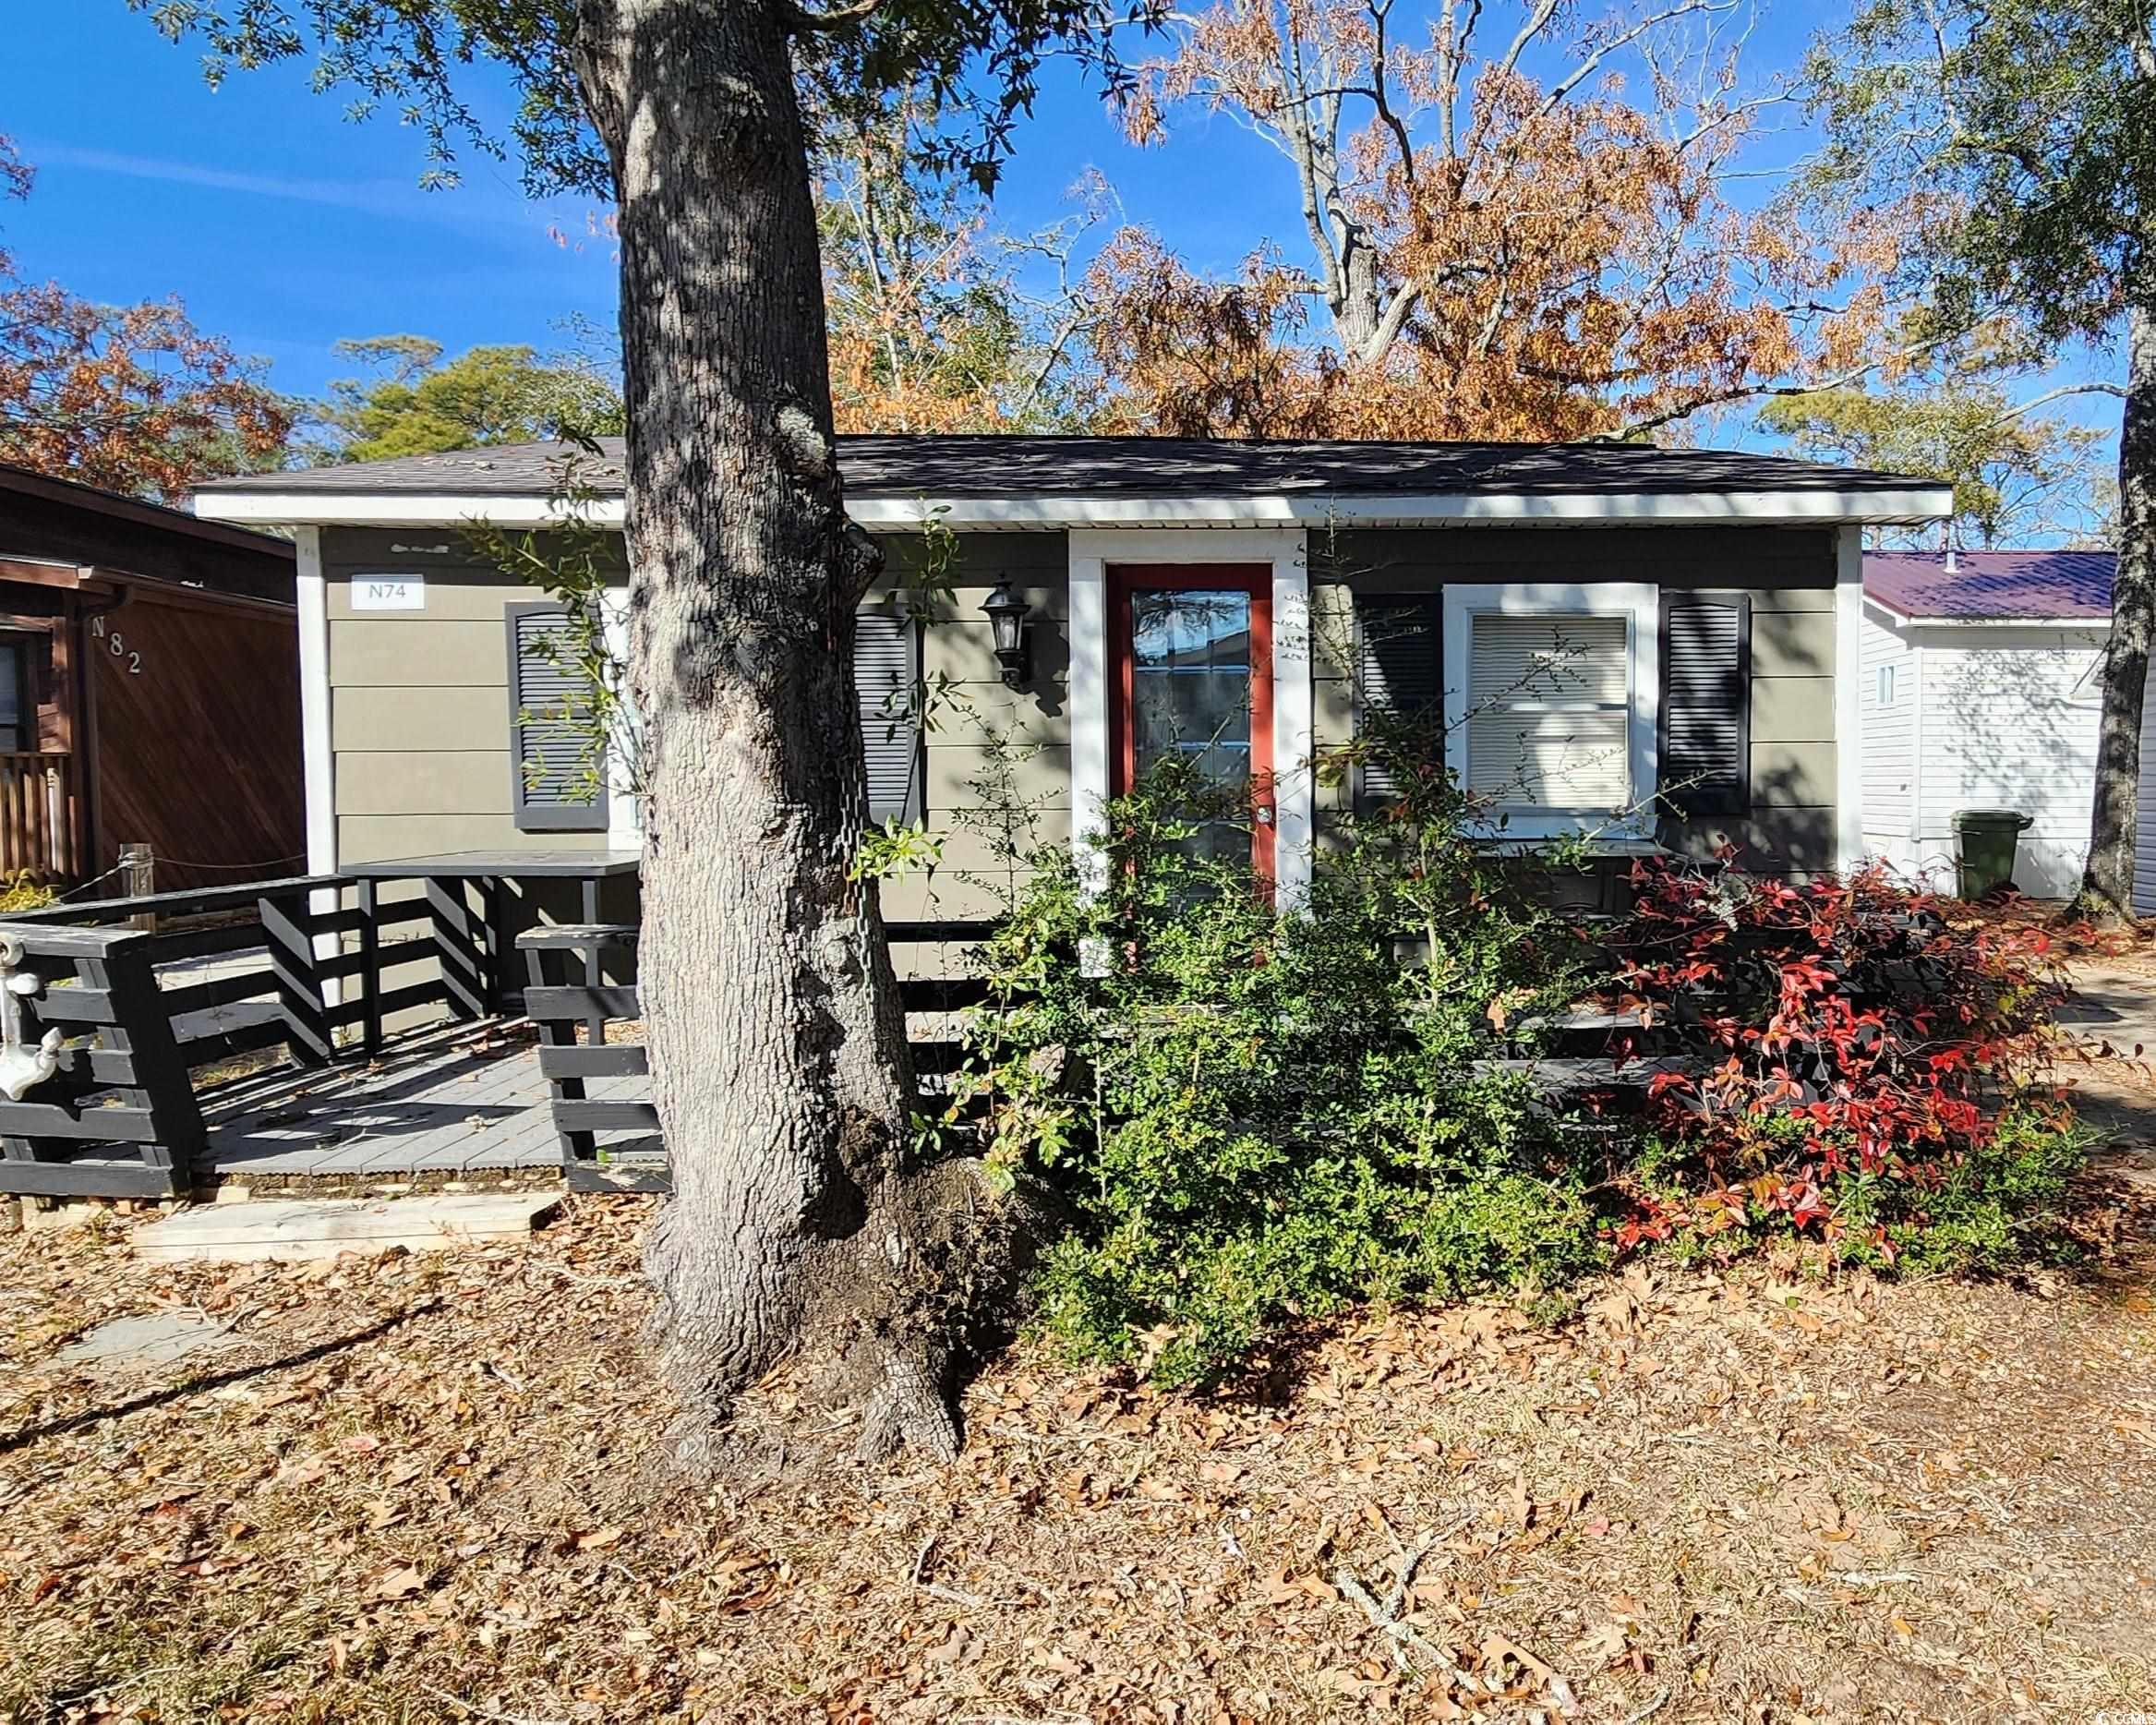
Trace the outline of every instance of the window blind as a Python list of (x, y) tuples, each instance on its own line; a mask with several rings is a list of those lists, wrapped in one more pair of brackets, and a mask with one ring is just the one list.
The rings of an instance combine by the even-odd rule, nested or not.
[(1631, 702), (1628, 622), (1621, 617), (1573, 614), (1510, 615), (1476, 614), (1470, 622), (1466, 788), (1501, 807), (1593, 810), (1620, 809), (1631, 800), (1629, 745)]

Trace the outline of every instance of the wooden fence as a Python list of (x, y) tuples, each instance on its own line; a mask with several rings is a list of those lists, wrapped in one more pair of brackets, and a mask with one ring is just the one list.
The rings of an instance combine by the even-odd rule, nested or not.
[[(548, 1082), (552, 1116), (561, 1146), (565, 1184), (576, 1190), (668, 1191), (671, 1182), (656, 1108), (650, 1097), (648, 1053), (640, 1042), (608, 1042), (608, 1024), (642, 1017), (637, 987), (605, 983), (601, 978), (635, 952), (639, 930), (634, 924), (540, 927), (517, 938), (526, 959), (525, 1013), (538, 1029), (540, 1070)], [(900, 983), (916, 1073), (930, 1081), (955, 1069), (959, 1054), (947, 1016), (986, 998), (986, 984), (976, 977), (911, 979)], [(994, 925), (979, 922), (894, 923), (886, 930), (893, 944), (973, 946), (987, 937)], [(612, 1094), (595, 1098), (587, 1092), (594, 1082), (606, 1082)]]
[[(161, 1197), (187, 1194), (199, 1169), (205, 1134), (196, 1085), (216, 1068), (274, 1048), (304, 1066), (373, 1054), (382, 1043), (385, 1019), (428, 1007), (471, 1018), (485, 1008), (446, 983), (462, 924), (435, 894), (385, 902), (379, 881), (319, 875), (50, 908), (0, 922), (0, 958), (37, 982), (27, 994), (17, 984), (21, 1043), (33, 1047), (49, 1028), (63, 1032), (58, 1070), (18, 1103), (0, 1098), (0, 1193)], [(198, 974), (167, 979), (159, 972), (191, 964)], [(385, 977), (424, 964), (427, 975)]]
[(78, 872), (72, 809), (72, 757), (63, 753), (0, 753), (0, 879), (25, 878), (41, 885), (71, 881)]

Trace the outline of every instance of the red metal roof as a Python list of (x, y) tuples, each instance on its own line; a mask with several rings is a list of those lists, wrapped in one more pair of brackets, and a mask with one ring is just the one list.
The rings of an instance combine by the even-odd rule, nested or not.
[(1957, 551), (1954, 572), (1948, 573), (1945, 552), (1866, 552), (1862, 562), (1866, 597), (1906, 617), (1980, 620), (2105, 620), (2110, 617), (2115, 553), (2107, 551), (2054, 550)]

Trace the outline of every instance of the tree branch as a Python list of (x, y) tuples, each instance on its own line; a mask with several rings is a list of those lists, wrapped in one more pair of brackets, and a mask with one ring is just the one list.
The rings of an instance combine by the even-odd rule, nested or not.
[(1594, 436), (1588, 441), (1620, 441), (1679, 421), (1705, 409), (1740, 401), (1797, 397), (1848, 387), (1885, 366), (1899, 359), (1915, 357), (1939, 347), (1968, 332), (1956, 330), (1909, 344), (1831, 377), (1809, 383), (1782, 385), (1744, 385), (1716, 392), (1692, 402), (1639, 418), (1615, 429)]
[(1553, 85), (1537, 112), (1545, 116), (1569, 97), (1570, 93), (1612, 54), (1663, 24), (1683, 16), (1735, 10), (1736, 0), (1682, 0), (1681, 4), (1647, 16), (1596, 46), (1570, 75)]
[(815, 11), (799, 5), (793, 0), (781, 0), (782, 13), (791, 30), (797, 32), (819, 33), (844, 29), (863, 21), (881, 10), (886, 0), (856, 0), (851, 4), (828, 11)]
[(2127, 392), (2123, 387), (2107, 382), (2090, 381), (2062, 386), (2047, 391), (2001, 414), (1995, 423), (2005, 425), (2054, 401), (2067, 397), (2087, 394), (2105, 394), (2123, 400)]

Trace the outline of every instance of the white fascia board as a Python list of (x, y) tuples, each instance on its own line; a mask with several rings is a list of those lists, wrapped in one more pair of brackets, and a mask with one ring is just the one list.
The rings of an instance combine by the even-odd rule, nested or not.
[[(205, 488), (195, 494), (196, 512), (201, 518), (250, 525), (456, 527), (483, 524), (507, 528), (556, 526), (570, 518), (555, 499), (545, 496), (355, 493), (244, 491), (221, 494)], [(596, 501), (576, 512), (578, 517), (597, 525), (620, 526), (625, 519), (625, 504), (620, 498)]]
[(1462, 524), (1575, 525), (1606, 522), (1656, 524), (1897, 525), (1943, 518), (1951, 512), (1952, 495), (1946, 489), (1922, 488), (1889, 492), (1785, 492), (1658, 494), (1468, 494), (1344, 496), (1333, 493), (1225, 497), (1058, 497), (923, 500), (864, 499), (849, 502), (849, 513), (868, 529), (918, 526), (930, 514), (952, 529), (1146, 525), (1241, 526), (1397, 526)]
[[(951, 530), (1013, 531), (1136, 526), (1251, 527), (1732, 524), (1802, 525), (1907, 525), (1945, 518), (1951, 511), (1951, 492), (1924, 487), (1902, 491), (1641, 494), (1346, 496), (1331, 494), (1200, 497), (865, 498), (849, 501), (849, 515), (871, 532), (912, 529), (933, 517)], [(207, 488), (197, 493), (196, 511), (203, 518), (247, 525), (454, 526), (483, 521), (500, 527), (542, 527), (564, 519), (556, 501), (544, 495), (371, 494), (254, 490), (221, 493)], [(599, 525), (620, 526), (626, 514), (622, 500), (609, 498), (585, 505), (581, 517)]]
[(2109, 619), (2092, 618), (1927, 616), (1909, 616), (1901, 620), (1909, 627), (1982, 630), (2000, 630), (2020, 628), (2042, 630), (2084, 630), (2095, 633), (2107, 633), (2111, 626)]
[(1901, 633), (1913, 629), (1995, 630), (2020, 628), (2038, 630), (2081, 630), (2095, 634), (2108, 633), (2111, 624), (2109, 618), (2031, 616), (2028, 617), (1925, 615), (1904, 612), (1867, 591), (1863, 603), (1880, 624)]

